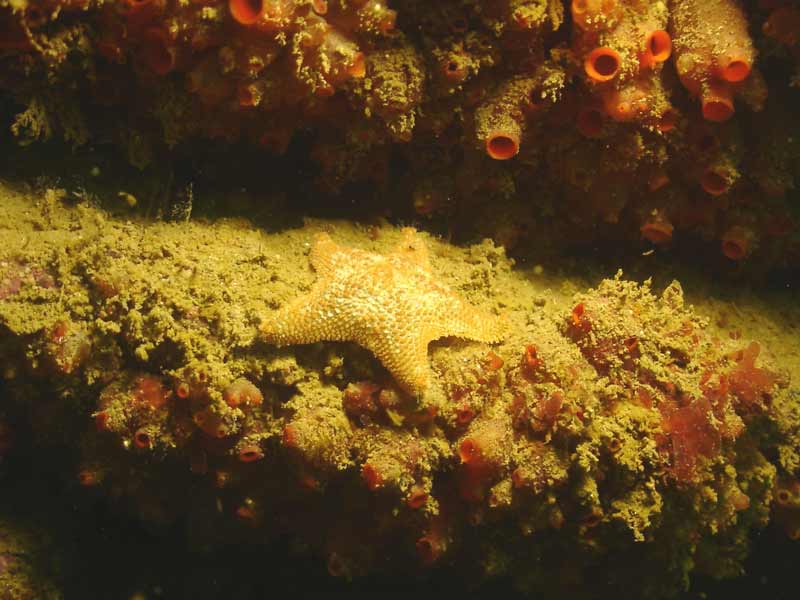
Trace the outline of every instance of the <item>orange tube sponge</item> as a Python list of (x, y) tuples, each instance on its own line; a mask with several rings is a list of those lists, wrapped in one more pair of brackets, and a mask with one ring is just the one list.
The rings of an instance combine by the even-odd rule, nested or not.
[(737, 158), (735, 154), (724, 152), (718, 154), (710, 164), (706, 165), (699, 176), (699, 182), (702, 188), (708, 193), (713, 196), (718, 196), (729, 190), (736, 182), (740, 178), (741, 174), (737, 166)]
[(715, 196), (723, 194), (729, 188), (729, 184), (723, 175), (713, 169), (709, 168), (702, 172), (700, 180), (701, 187), (708, 193)]
[(672, 47), (671, 38), (667, 30), (667, 11), (664, 3), (613, 3), (613, 18), (591, 19), (591, 28), (587, 29), (587, 14), (604, 14), (601, 2), (594, 3), (585, 0), (573, 3), (573, 14), (585, 8), (584, 17), (575, 19), (575, 52), (583, 58), (584, 71), (591, 83), (601, 84), (615, 80), (624, 82), (636, 77), (644, 70), (658, 69), (671, 55)]
[(715, 122), (723, 122), (731, 118), (735, 111), (733, 99), (733, 91), (730, 85), (726, 82), (709, 82), (702, 85), (701, 90), (701, 105), (703, 117), (707, 120)]
[(245, 444), (238, 448), (237, 456), (240, 461), (246, 463), (250, 463), (260, 460), (265, 456), (259, 445), (255, 444)]
[(419, 509), (426, 505), (429, 497), (428, 491), (421, 485), (415, 484), (410, 490), (406, 498), (406, 504), (413, 509)]
[(397, 490), (405, 497), (418, 481), (417, 475), (425, 468), (421, 465), (436, 464), (436, 452), (405, 434), (390, 434), (388, 435), (369, 436), (369, 440), (362, 438), (357, 443), (357, 452), (360, 461), (364, 461), (361, 470), (361, 475), (368, 488), (373, 491), (381, 488)]
[(584, 58), (584, 71), (591, 81), (598, 82), (604, 82), (609, 81), (617, 75), (620, 69), (621, 63), (621, 56), (615, 49), (605, 46), (595, 48)]
[(452, 52), (444, 57), (440, 62), (440, 73), (444, 79), (453, 84), (458, 84), (466, 80), (469, 75), (469, 56), (462, 52)]
[(315, 48), (308, 48), (301, 55), (301, 59), (296, 62), (295, 66), (297, 79), (311, 87), (315, 94), (319, 96), (328, 96), (334, 93), (336, 86), (349, 79), (356, 78), (363, 78), (366, 74), (366, 58), (355, 43), (336, 29), (332, 28), (325, 32), (322, 43)]
[(364, 33), (384, 35), (392, 31), (395, 27), (397, 12), (387, 7), (385, 0), (347, 1), (338, 0), (329, 3), (326, 18), (336, 27), (348, 33)]
[(101, 483), (104, 478), (105, 473), (98, 468), (90, 467), (85, 467), (78, 472), (78, 480), (79, 484), (85, 487), (92, 487)]
[(640, 231), (642, 238), (646, 239), (655, 244), (662, 245), (671, 242), (674, 227), (670, 221), (660, 211), (655, 211), (641, 224)]
[(264, 83), (260, 81), (253, 81), (249, 82), (240, 82), (237, 91), (237, 98), (239, 105), (244, 108), (250, 108), (258, 106), (262, 101), (264, 94)]
[(518, 155), (525, 122), (522, 107), (522, 94), (513, 94), (506, 90), (501, 90), (499, 94), (478, 108), (475, 113), (475, 121), (476, 135), (482, 142), (488, 156), (496, 160), (506, 160)]
[(752, 68), (753, 61), (752, 56), (740, 48), (737, 49), (718, 60), (717, 71), (722, 80), (734, 83), (743, 81), (749, 76)]
[(755, 234), (748, 228), (738, 225), (734, 225), (725, 231), (721, 239), (721, 245), (722, 253), (731, 260), (741, 260), (745, 258), (752, 252), (755, 239)]
[(231, 16), (238, 23), (247, 27), (253, 27), (264, 31), (275, 32), (288, 28), (295, 10), (295, 3), (291, 0), (229, 0), (228, 5)]
[(627, 85), (620, 89), (612, 89), (604, 92), (601, 96), (606, 114), (616, 121), (624, 122), (629, 121), (643, 114), (648, 108), (647, 80), (637, 80), (631, 84)]
[(666, 31), (668, 23), (668, 12), (664, 4), (659, 2), (639, 3), (638, 7), (628, 7), (629, 15), (617, 29), (614, 46), (624, 50), (630, 53), (632, 62), (634, 52), (637, 59), (639, 70), (656, 70), (672, 56), (672, 40), (670, 34)]
[(252, 383), (246, 379), (240, 378), (233, 382), (224, 389), (222, 395), (224, 400), (229, 406), (233, 408), (245, 406), (255, 407), (260, 405), (263, 401), (263, 395), (259, 389)]
[(671, 106), (666, 108), (659, 116), (656, 126), (659, 131), (666, 133), (673, 130), (678, 123), (680, 116), (679, 112)]
[(144, 405), (151, 409), (157, 410), (165, 406), (171, 395), (170, 390), (164, 386), (163, 382), (160, 378), (149, 375), (140, 375), (135, 378), (132, 385), (132, 392), (135, 403), (139, 405)]
[(256, 23), (264, 11), (264, 3), (258, 0), (229, 0), (229, 8), (231, 15), (235, 21), (243, 25), (252, 25)]
[(313, 11), (317, 14), (322, 16), (328, 13), (328, 0), (312, 0), (311, 5)]
[(618, 87), (606, 89), (599, 92), (605, 112), (608, 116), (616, 121), (623, 122), (634, 120), (645, 122), (662, 131), (670, 130), (670, 118), (676, 116), (674, 109), (670, 103), (660, 77), (652, 72), (632, 80)]
[(701, 95), (703, 99), (703, 114), (707, 119), (719, 121), (727, 119), (733, 113), (732, 90), (726, 90), (724, 84), (742, 83), (750, 74), (755, 58), (755, 51), (748, 32), (746, 16), (736, 0), (672, 0), (671, 5), (671, 30), (676, 58), (675, 65), (682, 83), (690, 92)]
[(670, 179), (667, 173), (661, 169), (657, 169), (649, 176), (648, 181), (648, 190), (651, 192), (655, 192), (669, 184)]
[(506, 160), (515, 156), (519, 152), (521, 128), (517, 123), (509, 123), (509, 127), (491, 131), (485, 141), (487, 154), (492, 158), (498, 160)]
[[(518, 152), (529, 115), (537, 114), (544, 105), (557, 99), (560, 94), (560, 87), (564, 81), (563, 72), (549, 63), (544, 63), (533, 75), (512, 78), (498, 87), (490, 97), (475, 110), (475, 134), (477, 139), (491, 158), (498, 160), (506, 160), (515, 156)], [(531, 112), (532, 98), (537, 99), (537, 108)]]
[(645, 40), (645, 49), (640, 61), (645, 66), (652, 66), (656, 64), (665, 62), (671, 56), (672, 50), (672, 43), (671, 38), (668, 32), (662, 29), (656, 29), (648, 33)]
[(621, 12), (618, 0), (572, 0), (571, 5), (571, 15), (576, 26), (585, 31), (596, 31), (602, 29), (608, 29), (614, 26)]
[(446, 551), (450, 542), (448, 528), (446, 520), (440, 515), (432, 518), (429, 526), (422, 536), (416, 541), (416, 549), (421, 562), (425, 565), (430, 565), (436, 562)]
[(498, 467), (508, 460), (509, 440), (510, 433), (504, 422), (499, 420), (484, 420), (473, 422), (467, 434), (460, 443), (458, 452), (461, 462), (469, 467), (477, 468), (486, 467)]
[(193, 420), (200, 429), (212, 438), (221, 439), (233, 433), (232, 428), (221, 415), (207, 408), (197, 412), (193, 416)]
[(134, 434), (133, 438), (135, 446), (141, 449), (149, 449), (152, 445), (152, 438), (148, 429), (144, 427), (137, 430)]

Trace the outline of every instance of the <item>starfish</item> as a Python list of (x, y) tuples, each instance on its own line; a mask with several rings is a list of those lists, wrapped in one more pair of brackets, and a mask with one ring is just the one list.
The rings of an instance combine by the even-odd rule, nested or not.
[(383, 255), (338, 245), (325, 232), (317, 236), (310, 252), (310, 262), (317, 274), (317, 279), (309, 292), (283, 307), (262, 322), (260, 329), (267, 342), (280, 346), (328, 341), (350, 341), (369, 349), (389, 371), (404, 390), (416, 396), (422, 396), (430, 383), (430, 370), (427, 353), (429, 342), (444, 337), (457, 337), (487, 343), (498, 342), (502, 337), (502, 325), (498, 318), (480, 311), (463, 300), (449, 287), (435, 279), (430, 268), (426, 246), (413, 228), (404, 228), (402, 242), (391, 253)]

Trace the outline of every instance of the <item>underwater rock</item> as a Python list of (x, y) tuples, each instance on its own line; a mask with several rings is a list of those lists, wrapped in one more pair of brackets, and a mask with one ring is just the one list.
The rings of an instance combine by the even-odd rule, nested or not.
[[(730, 271), (799, 268), (800, 238), (796, 193), (800, 165), (800, 120), (797, 115), (800, 51), (796, 28), (800, 15), (796, 0), (745, 3), (738, 0), (603, 1), (597, 0), (278, 0), (122, 0), (0, 0), (0, 92), (4, 101), (1, 117), (22, 145), (57, 137), (78, 148), (97, 143), (119, 147), (136, 168), (155, 170), (188, 153), (218, 169), (217, 147), (225, 147), (232, 165), (249, 156), (255, 166), (243, 170), (255, 180), (273, 182), (286, 176), (282, 165), (305, 163), (313, 194), (333, 206), (346, 207), (354, 197), (372, 213), (422, 217), (463, 240), (479, 234), (492, 237), (508, 250), (550, 252), (601, 242), (682, 254), (690, 262), (700, 255)], [(192, 210), (192, 188), (188, 185), (167, 211), (177, 220), (185, 220)]]
[(348, 578), (371, 573), (423, 573), (439, 564), (460, 565), (479, 579), (508, 575), (523, 589), (542, 592), (585, 587), (600, 570), (606, 585), (628, 586), (631, 577), (642, 582), (641, 597), (667, 597), (683, 588), (691, 572), (726, 578), (740, 572), (749, 533), (764, 528), (772, 517), (796, 538), (800, 427), (796, 365), (770, 348), (783, 338), (753, 340), (745, 320), (735, 336), (688, 304), (677, 281), (656, 295), (649, 282), (626, 281), (620, 273), (581, 293), (517, 267), (490, 241), (464, 249), (415, 233), (428, 247), (430, 273), (477, 309), (507, 320), (508, 334), (494, 345), (448, 338), (430, 344), (431, 393), (421, 402), (373, 354), (353, 343), (323, 341), (277, 348), (258, 334), (262, 317), (309, 294), (317, 276), (308, 266), (314, 238), (323, 233), (370, 261), (407, 241), (407, 233), (389, 226), (365, 228), (345, 222), (309, 221), (302, 228), (268, 235), (242, 220), (176, 223), (121, 220), (87, 204), (32, 200), (3, 187), (0, 222), (16, 224), (1, 230), (0, 264), (41, 268), (50, 278), (20, 277), (0, 301), (0, 343), (8, 407), (27, 417), (36, 436), (58, 435), (81, 454), (73, 476), (80, 485), (121, 501), (152, 528), (187, 520), (202, 525), (205, 544), (289, 535), (325, 559), (331, 575)]

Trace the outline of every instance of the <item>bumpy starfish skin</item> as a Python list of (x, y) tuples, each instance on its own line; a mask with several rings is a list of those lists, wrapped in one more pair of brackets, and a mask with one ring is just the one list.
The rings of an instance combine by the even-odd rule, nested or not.
[(319, 234), (311, 250), (310, 261), (317, 273), (317, 280), (309, 293), (284, 306), (261, 324), (261, 331), (268, 342), (280, 346), (328, 341), (351, 341), (369, 349), (393, 375), (400, 386), (414, 395), (422, 395), (431, 381), (427, 352), (428, 344), (438, 338), (451, 336), (489, 343), (500, 341), (503, 327), (498, 318), (480, 311), (468, 304), (447, 286), (434, 279), (429, 265), (426, 247), (413, 229), (403, 229), (404, 240), (392, 253), (381, 255), (338, 245), (326, 234)]

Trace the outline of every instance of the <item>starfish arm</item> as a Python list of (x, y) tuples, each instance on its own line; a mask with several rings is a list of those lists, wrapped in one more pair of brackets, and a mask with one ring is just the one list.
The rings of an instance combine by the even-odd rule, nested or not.
[(395, 248), (392, 255), (398, 258), (405, 263), (412, 264), (426, 271), (430, 269), (430, 265), (428, 249), (423, 240), (417, 233), (415, 228), (407, 227), (402, 230), (402, 238), (399, 244)]
[(427, 388), (430, 381), (430, 370), (427, 349), (430, 340), (424, 338), (423, 332), (418, 330), (395, 336), (386, 337), (374, 344), (369, 344), (369, 348), (392, 375), (398, 384), (406, 391), (414, 395), (422, 395)]
[(309, 260), (311, 265), (317, 273), (319, 277), (324, 277), (333, 273), (337, 265), (337, 257), (341, 252), (339, 245), (335, 243), (327, 233), (320, 233), (316, 237), (312, 245), (309, 255)]
[(313, 294), (309, 297), (302, 297), (283, 307), (263, 320), (260, 329), (264, 340), (280, 347), (292, 344), (305, 344), (323, 341), (338, 341), (342, 339), (338, 331), (335, 315), (326, 308), (325, 302), (321, 300), (319, 294)]
[(314, 238), (309, 255), (309, 261), (312, 267), (316, 272), (319, 279), (332, 278), (336, 272), (342, 269), (350, 269), (354, 261), (360, 261), (364, 263), (369, 263), (381, 258), (362, 250), (344, 247), (338, 244), (326, 233), (320, 233)]
[(502, 340), (505, 334), (503, 321), (493, 315), (475, 308), (456, 298), (449, 298), (440, 309), (441, 318), (432, 321), (428, 324), (429, 329), (428, 334), (431, 340), (438, 339), (442, 337), (456, 337), (486, 343), (494, 343)]

